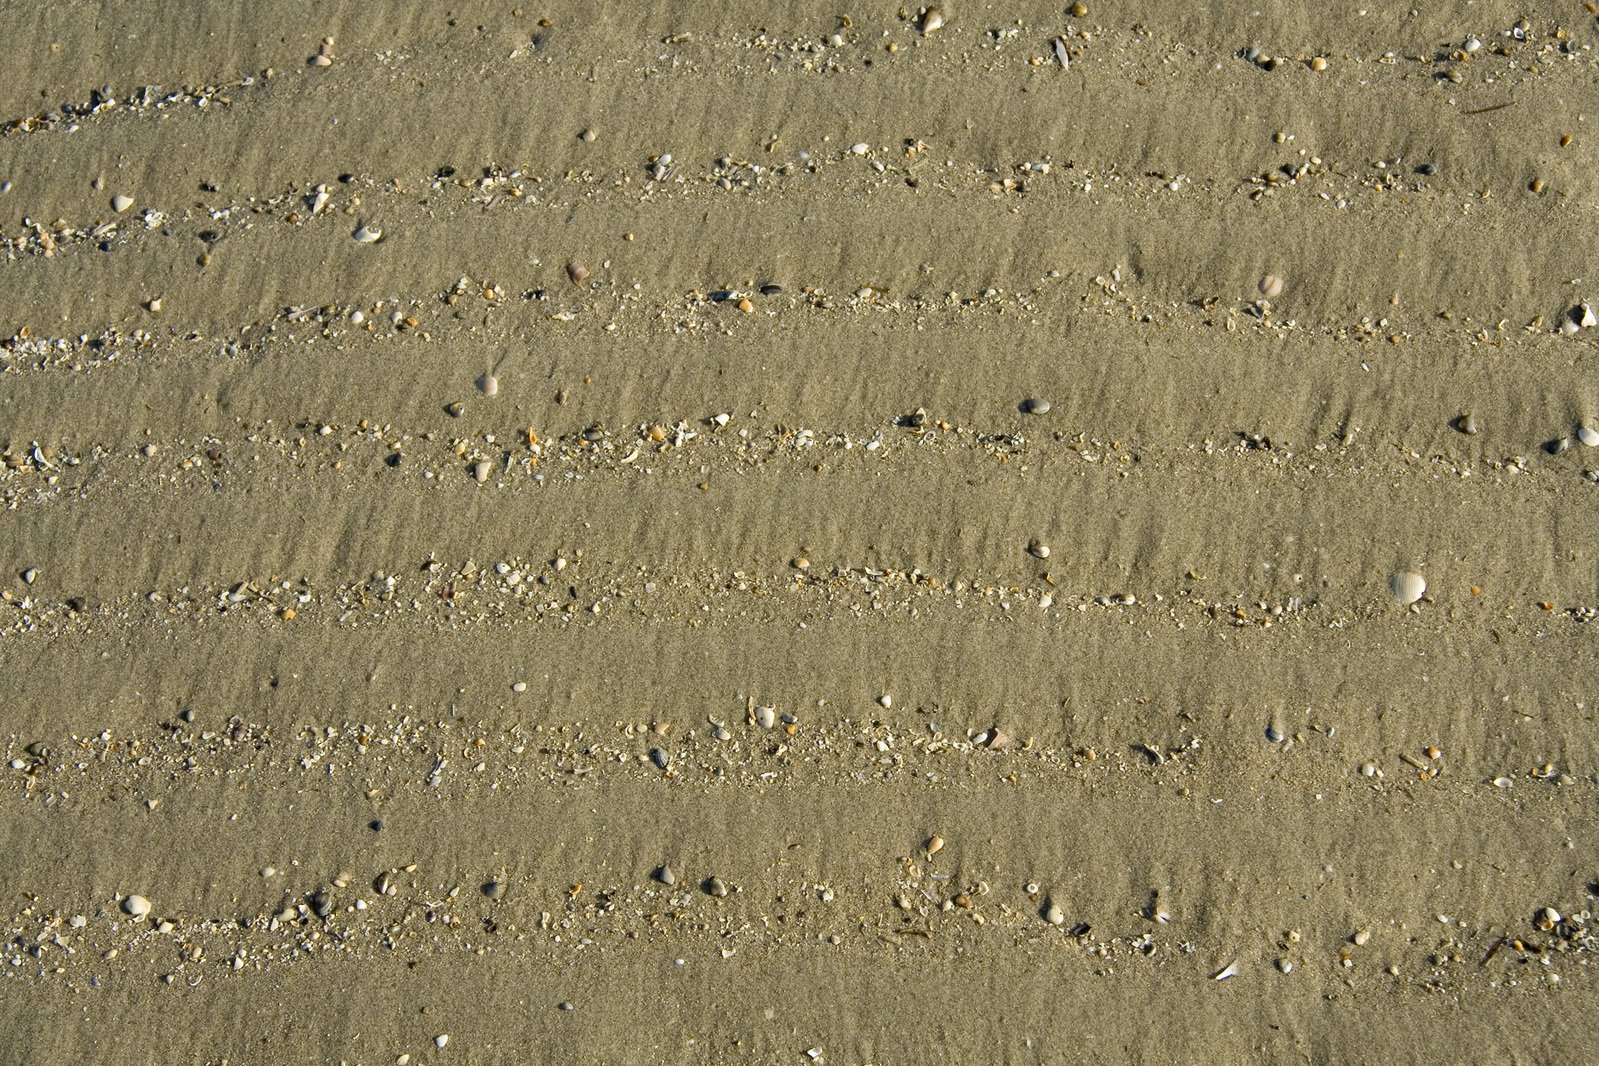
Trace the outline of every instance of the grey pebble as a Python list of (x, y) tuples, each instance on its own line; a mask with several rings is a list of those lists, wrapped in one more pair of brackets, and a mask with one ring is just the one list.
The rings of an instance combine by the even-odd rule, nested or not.
[(1029, 398), (1022, 403), (1020, 408), (1023, 413), (1037, 415), (1047, 414), (1052, 408), (1052, 404), (1047, 399), (1035, 398)]
[(653, 876), (657, 881), (666, 886), (672, 886), (676, 884), (677, 879), (675, 874), (669, 865), (664, 864), (658, 867)]
[(568, 1001), (563, 1001), (557, 1004), (557, 1008), (561, 1011), (566, 1012), (571, 1012), (575, 1010), (574, 1005)]
[(1458, 431), (1468, 435), (1473, 435), (1479, 432), (1479, 425), (1473, 414), (1469, 413), (1464, 413), (1456, 419), (1455, 425)]
[(718, 898), (726, 897), (730, 890), (727, 884), (719, 877), (713, 876), (706, 879), (702, 886), (707, 895)]

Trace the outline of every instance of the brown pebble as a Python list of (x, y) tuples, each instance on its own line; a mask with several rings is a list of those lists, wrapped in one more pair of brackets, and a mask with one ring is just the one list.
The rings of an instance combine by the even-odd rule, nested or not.
[(569, 277), (573, 284), (580, 285), (589, 277), (590, 271), (583, 264), (573, 261), (568, 263), (566, 269)]
[(1088, 13), (1088, 9), (1086, 4), (1081, 2), (1071, 4), (1069, 11), (1072, 16), (1078, 18), (1085, 17)]
[(754, 309), (752, 302), (746, 297), (739, 300), (737, 304), (738, 309), (744, 313), (751, 313)]

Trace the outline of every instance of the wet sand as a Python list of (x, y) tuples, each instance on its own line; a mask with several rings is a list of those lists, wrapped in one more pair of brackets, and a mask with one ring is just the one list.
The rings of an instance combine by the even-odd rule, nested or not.
[[(1594, 16), (1478, 4), (1467, 12), (1345, 11), (1216, 20), (1187, 5), (954, 7), (926, 34), (920, 9), (771, 9), (369, 5), (346, 12), (280, 1), (245, 7), (10, 7), (13, 44), (0, 90), (0, 545), (0, 672), (9, 687), (0, 734), (0, 1062), (1579, 1062), (1599, 1057), (1592, 1031), (1599, 668), (1593, 511), (1599, 456), (1576, 432), (1599, 421), (1590, 302)], [(1426, 579), (1419, 603), (1395, 602), (1394, 572)]]

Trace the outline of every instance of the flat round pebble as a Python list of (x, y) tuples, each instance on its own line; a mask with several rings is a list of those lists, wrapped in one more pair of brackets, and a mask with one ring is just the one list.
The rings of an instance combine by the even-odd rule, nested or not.
[(1399, 571), (1390, 575), (1388, 585), (1390, 592), (1401, 605), (1410, 605), (1420, 600), (1426, 592), (1426, 581), (1421, 575), (1413, 572)]

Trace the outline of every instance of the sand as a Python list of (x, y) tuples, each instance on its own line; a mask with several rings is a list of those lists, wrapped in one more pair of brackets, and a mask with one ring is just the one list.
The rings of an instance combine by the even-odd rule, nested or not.
[[(655, 7), (272, 3), (13, 6), (0, 106), (0, 546), (0, 755), (0, 1061), (21, 1063), (774, 1062), (1577, 1062), (1595, 1059), (1596, 682), (1595, 452), (1574, 435), (1599, 417), (1594, 328), (1560, 328), (1590, 299), (1594, 18), (1579, 8), (1353, 9), (1217, 17), (1195, 5), (955, 7), (925, 36), (918, 9)], [(1389, 592), (1396, 572), (1426, 579), (1410, 607)]]

